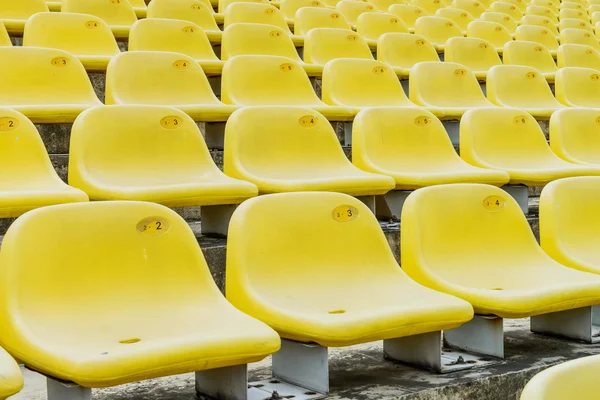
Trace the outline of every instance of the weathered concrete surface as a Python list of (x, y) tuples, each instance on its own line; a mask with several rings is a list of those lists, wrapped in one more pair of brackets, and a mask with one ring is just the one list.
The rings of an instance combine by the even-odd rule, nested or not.
[(88, 73), (91, 82), (95, 92), (99, 99), (104, 103), (105, 101), (106, 73)]

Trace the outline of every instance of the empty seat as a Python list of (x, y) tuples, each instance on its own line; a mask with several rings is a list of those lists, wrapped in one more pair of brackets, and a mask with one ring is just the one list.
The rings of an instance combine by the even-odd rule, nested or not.
[(26, 21), (33, 15), (40, 12), (48, 12), (49, 10), (45, 0), (0, 0), (0, 22), (2, 22), (8, 33), (13, 34), (20, 35), (23, 33)]
[(499, 12), (485, 12), (481, 15), (481, 19), (484, 21), (494, 22), (502, 24), (507, 30), (512, 37), (516, 32), (517, 26), (518, 26), (517, 22), (514, 18), (507, 14)]
[(342, 14), (336, 10), (328, 8), (304, 7), (297, 11), (294, 23), (294, 34), (300, 36), (305, 36), (311, 29), (318, 28), (328, 28), (351, 29), (350, 25)]
[(516, 35), (516, 40), (520, 41), (524, 41), (535, 42), (544, 46), (550, 53), (555, 58), (559, 44), (552, 32), (547, 28), (541, 26), (527, 25), (522, 25), (517, 28)]
[(138, 18), (145, 18), (147, 15), (147, 5), (145, 1), (146, 0), (128, 0), (132, 6), (132, 7)]
[(485, 6), (480, 2), (476, 0), (453, 0), (450, 6), (456, 8), (462, 9), (468, 12), (477, 20), (485, 10)]
[(319, 0), (280, 0), (280, 10), (284, 17), (289, 21), (289, 20), (293, 21), (295, 19), (295, 15), (298, 10), (305, 7), (326, 7), (325, 3)]
[(570, 67), (575, 67), (590, 68), (600, 70), (600, 54), (592, 47), (579, 44), (562, 44), (559, 48), (557, 54), (557, 61), (559, 68)]
[[(227, 27), (232, 24), (237, 23), (255, 23), (275, 26), (280, 28), (291, 36), (292, 34), (283, 14), (277, 8), (270, 4), (251, 2), (241, 2), (230, 4), (225, 11), (224, 18), (224, 26)], [(302, 37), (292, 37), (295, 44), (303, 44)]]
[[(531, 5), (526, 8), (526, 16), (541, 16), (549, 19), (554, 24), (558, 23), (558, 17), (556, 13), (552, 9), (548, 7), (536, 5)], [(538, 23), (533, 23), (536, 24)]]
[(389, 7), (396, 4), (406, 4), (406, 0), (371, 0), (370, 3), (372, 4), (378, 9), (384, 12), (389, 10)]
[(17, 363), (5, 350), (0, 347), (0, 376), (2, 376), (2, 380), (0, 380), (0, 399), (5, 399), (19, 392), (23, 388), (24, 382), (23, 376)]
[(594, 30), (593, 26), (589, 22), (578, 19), (566, 18), (561, 20), (559, 24), (559, 28), (561, 31), (567, 29), (582, 29), (592, 33), (593, 35)]
[(552, 113), (557, 110), (564, 107), (554, 96), (545, 77), (538, 71), (532, 67), (513, 65), (503, 65), (492, 67), (489, 71), (487, 77), (487, 98), (493, 103), (500, 106), (520, 108), (537, 118), (544, 119), (549, 119)]
[(416, 63), (427, 61), (440, 61), (439, 57), (435, 48), (425, 37), (413, 34), (393, 33), (388, 33), (380, 37), (377, 48), (377, 59), (391, 65), (396, 73), (401, 78), (408, 78), (411, 69)]
[(367, 12), (369, 13), (364, 13), (359, 16), (356, 23), (356, 30), (358, 34), (364, 38), (370, 47), (376, 47), (378, 38), (386, 33), (408, 33), (409, 31), (407, 26), (400, 18), (393, 14), (378, 12)]
[[(158, 106), (122, 106), (98, 107), (88, 110), (77, 119), (72, 128), (69, 164), (69, 183), (87, 193), (92, 200), (134, 200), (155, 202), (171, 207), (200, 206), (237, 204), (259, 193), (253, 184), (228, 177), (220, 171), (212, 159), (201, 133), (195, 122), (182, 111), (170, 107)], [(148, 154), (154, 155), (149, 159)], [(165, 135), (166, 128), (169, 134)]]
[(172, 19), (188, 21), (193, 23), (201, 27), (211, 42), (215, 44), (220, 44), (222, 33), (217, 24), (213, 15), (213, 10), (200, 0), (152, 0), (148, 6), (147, 17), (152, 18)]
[(557, 2), (545, 0), (531, 0), (530, 5), (532, 5), (543, 6), (551, 9), (555, 14), (559, 12), (559, 8)]
[(560, 9), (568, 9), (585, 10), (585, 7), (582, 5), (576, 2), (561, 2), (560, 5)]
[(456, 37), (448, 40), (445, 47), (444, 58), (445, 62), (452, 62), (461, 64), (467, 67), (473, 72), (477, 79), (485, 80), (489, 69), (496, 65), (501, 65), (502, 63), (498, 54), (491, 43), (481, 39), (469, 37), (467, 38), (460, 38)]
[(310, 64), (325, 65), (328, 61), (339, 58), (360, 58), (373, 59), (371, 51), (364, 38), (360, 35), (350, 30), (327, 28), (315, 28), (308, 32), (305, 37), (304, 52), (304, 61)]
[(598, 40), (593, 33), (583, 29), (576, 29), (568, 28), (570, 29), (565, 29), (560, 32), (560, 40), (561, 44), (578, 44), (593, 47), (596, 51), (600, 51), (600, 44)]
[(437, 10), (435, 15), (441, 17), (447, 18), (455, 22), (460, 28), (463, 32), (463, 34), (466, 34), (468, 24), (474, 20), (473, 16), (468, 12), (464, 10), (457, 8), (447, 7)]
[(468, 109), (483, 107), (495, 107), (485, 97), (474, 74), (466, 67), (460, 64), (449, 62), (422, 62), (414, 65), (410, 73), (409, 99), (420, 106), (440, 108), (444, 114), (444, 119), (459, 119)]
[(321, 113), (333, 121), (345, 121), (352, 120), (355, 114), (354, 110), (349, 108), (328, 106), (317, 97), (307, 75), (299, 63), (285, 57), (273, 56), (261, 56), (243, 55), (231, 58), (227, 61), (223, 70), (222, 83), (222, 99), (224, 103), (242, 106), (301, 106), (311, 108)]
[(523, 15), (523, 10), (516, 5), (508, 2), (500, 2), (496, 1), (491, 4), (490, 9), (491, 11), (506, 14), (510, 16), (517, 21), (520, 21)]
[(237, 108), (229, 105), (225, 105), (219, 101), (213, 92), (207, 78), (199, 64), (189, 57), (183, 54), (168, 52), (142, 51), (134, 51), (120, 54), (114, 58), (108, 66), (106, 80), (106, 104), (132, 104), (165, 105), (172, 106), (189, 114), (194, 120), (207, 122), (226, 121), (229, 115)]
[(415, 34), (421, 35), (428, 39), (434, 46), (438, 52), (443, 52), (446, 41), (452, 37), (462, 37), (462, 31), (455, 22), (447, 18), (439, 17), (433, 17), (425, 16), (427, 17), (422, 17), (417, 20), (415, 26)]
[(346, 19), (350, 24), (355, 25), (359, 16), (363, 13), (368, 12), (373, 12), (380, 11), (372, 4), (364, 1), (346, 0), (342, 0), (337, 3), (336, 7), (338, 11), (344, 15)]
[(471, 38), (476, 38), (484, 40), (492, 45), (496, 52), (502, 53), (506, 43), (512, 41), (512, 37), (511, 35), (504, 25), (494, 22), (478, 20), (469, 24), (467, 31), (467, 36)]
[(570, 18), (579, 19), (587, 22), (589, 21), (589, 17), (587, 13), (587, 12), (581, 10), (567, 9), (561, 9), (559, 15), (559, 19), (565, 19)]
[(600, 166), (600, 110), (596, 109), (584, 109), (573, 108), (556, 111), (550, 121), (549, 132), (551, 148), (558, 156), (567, 161), (578, 164)]
[(127, 38), (131, 27), (138, 19), (129, 1), (84, 0), (62, 0), (62, 6), (61, 11), (67, 13), (72, 13), (89, 14), (100, 18), (108, 24), (116, 38)]
[(108, 24), (98, 17), (82, 14), (49, 12), (35, 14), (26, 23), (23, 39), (23, 46), (55, 48), (66, 51), (77, 57), (88, 71), (105, 71), (108, 64), (112, 57), (120, 53), (117, 43)]
[(522, 25), (532, 25), (537, 26), (544, 27), (550, 30), (554, 36), (558, 37), (559, 33), (555, 22), (547, 17), (536, 15), (526, 15), (522, 17), (521, 22)]
[(598, 12), (600, 12), (600, 5), (592, 5), (588, 7), (588, 13), (590, 17), (592, 24), (596, 25), (595, 24), (600, 21), (600, 14), (595, 14)]
[[(509, 3), (515, 5), (520, 9), (521, 9), (524, 14), (526, 7), (531, 3), (525, 0), (499, 0), (502, 2)], [(493, 1), (492, 5), (494, 3)]]
[(250, 23), (237, 23), (228, 26), (223, 33), (221, 51), (221, 59), (225, 61), (232, 57), (239, 55), (253, 54), (258, 55), (276, 55), (286, 57), (301, 63), (303, 63), (288, 33), (282, 29), (271, 25)]
[(410, 0), (408, 3), (422, 8), (430, 15), (435, 15), (438, 10), (446, 7), (445, 1), (441, 0)]
[(397, 4), (390, 6), (388, 12), (398, 16), (406, 25), (410, 30), (414, 30), (417, 19), (424, 16), (428, 15), (426, 11), (420, 7), (412, 5), (406, 4)]
[(352, 161), (360, 169), (393, 177), (396, 182), (396, 190), (412, 190), (431, 185), (469, 182), (486, 183), (500, 186), (508, 182), (509, 178), (507, 172), (475, 167), (463, 161), (456, 152), (444, 127), (434, 115), (422, 109), (410, 108), (379, 107), (363, 110), (357, 115), (353, 123), (352, 138)]
[(246, 2), (251, 3), (258, 3), (267, 4), (270, 2), (267, 0), (218, 0), (218, 13), (223, 14), (225, 13), (225, 11), (231, 4), (236, 3)]
[(562, 103), (571, 107), (596, 108), (600, 108), (600, 71), (588, 68), (572, 67), (566, 67), (561, 69), (556, 73), (555, 88), (556, 98)]
[[(2, 345), (28, 367), (49, 377), (48, 386), (56, 392), (49, 399), (63, 399), (66, 388), (56, 380), (73, 382), (84, 388), (74, 388), (79, 398), (92, 398), (91, 388), (114, 386), (134, 381), (255, 362), (278, 350), (281, 342), (273, 330), (239, 311), (228, 303), (215, 284), (194, 234), (185, 221), (173, 211), (161, 205), (144, 202), (117, 201), (66, 205), (42, 208), (18, 219), (7, 233), (2, 244), (2, 254), (10, 258), (3, 263), (0, 282), (0, 320), (3, 326)], [(49, 318), (39, 318), (39, 310), (61, 310)], [(91, 316), (82, 323), (82, 315)]]
[(353, 166), (344, 154), (333, 128), (323, 115), (311, 108), (297, 107), (248, 107), (235, 112), (228, 121), (226, 128), (224, 154), (224, 171), (229, 176), (251, 182), (257, 185), (261, 194), (296, 191), (328, 191), (345, 193), (356, 196), (383, 194), (395, 187), (393, 179), (386, 176), (364, 172)]
[(582, 166), (564, 161), (553, 153), (539, 125), (533, 117), (523, 110), (512, 108), (497, 108), (495, 109), (478, 109), (465, 113), (461, 121), (460, 134), (460, 155), (468, 163), (476, 166), (506, 171), (510, 176), (510, 183), (532, 186), (542, 186), (551, 181), (566, 177), (589, 175), (600, 175), (600, 168)]
[(558, 69), (556, 64), (552, 56), (547, 48), (539, 43), (521, 40), (518, 40), (507, 43), (504, 49), (503, 56), (503, 63), (506, 65), (519, 65), (531, 67), (535, 69), (539, 72), (550, 82), (554, 82), (555, 74)]

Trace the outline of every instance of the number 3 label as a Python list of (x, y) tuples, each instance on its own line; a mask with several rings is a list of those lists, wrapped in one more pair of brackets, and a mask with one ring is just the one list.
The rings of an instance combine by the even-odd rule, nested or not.
[(170, 225), (167, 219), (159, 217), (149, 217), (142, 220), (137, 224), (136, 228), (139, 233), (143, 235), (152, 236), (157, 236), (161, 235), (165, 233), (169, 230)]
[(333, 210), (332, 215), (333, 219), (338, 222), (349, 222), (357, 218), (359, 212), (357, 208), (347, 205), (342, 205), (337, 207)]

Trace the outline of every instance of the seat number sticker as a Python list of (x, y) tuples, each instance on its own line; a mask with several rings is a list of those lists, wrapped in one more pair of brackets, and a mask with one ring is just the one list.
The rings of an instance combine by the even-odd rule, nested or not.
[(169, 230), (170, 226), (169, 222), (165, 219), (160, 217), (149, 217), (142, 220), (138, 223), (136, 228), (139, 233), (143, 235), (152, 236), (157, 236), (161, 235), (165, 233)]
[(51, 64), (58, 67), (63, 67), (68, 65), (69, 61), (66, 57), (56, 57), (51, 60)]
[(349, 205), (342, 205), (335, 208), (332, 213), (332, 216), (335, 221), (345, 223), (343, 222), (348, 222), (353, 221), (357, 217), (359, 212), (357, 208)]
[(482, 204), (485, 209), (489, 211), (498, 211), (504, 208), (506, 203), (505, 199), (503, 197), (494, 195), (493, 196), (489, 196), (484, 199)]
[(182, 119), (176, 116), (168, 116), (166, 117), (165, 117), (160, 120), (160, 124), (163, 128), (170, 129), (175, 129), (181, 126), (182, 124)]
[(315, 126), (318, 122), (318, 118), (312, 115), (308, 115), (304, 116), (299, 119), (299, 123), (302, 127), (309, 128)]
[(16, 119), (11, 117), (0, 117), (0, 131), (11, 131), (15, 129), (19, 126), (19, 120)]

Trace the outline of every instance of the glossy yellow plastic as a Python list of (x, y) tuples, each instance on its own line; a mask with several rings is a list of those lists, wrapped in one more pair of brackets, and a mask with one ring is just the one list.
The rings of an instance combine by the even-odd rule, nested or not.
[(490, 7), (490, 11), (495, 12), (506, 14), (512, 17), (516, 21), (520, 21), (523, 15), (523, 10), (516, 5), (508, 2), (499, 2), (497, 1), (492, 3)]
[(589, 46), (593, 48), (597, 51), (600, 51), (600, 44), (598, 40), (594, 34), (584, 29), (577, 29), (570, 28), (560, 31), (560, 40), (561, 44), (577, 44)]
[(213, 122), (226, 121), (229, 116), (237, 107), (223, 104), (217, 98), (213, 92), (206, 76), (196, 61), (184, 54), (165, 52), (143, 51), (133, 51), (120, 54), (109, 63), (106, 79), (106, 104), (130, 104), (165, 105), (175, 107), (191, 116), (195, 121)]
[(260, 194), (296, 191), (329, 191), (345, 193), (356, 196), (375, 195), (384, 194), (395, 187), (393, 179), (386, 176), (364, 172), (353, 166), (344, 154), (332, 126), (321, 113), (307, 107), (248, 107), (236, 111), (231, 117), (226, 125), (224, 152), (224, 170), (227, 175), (257, 184)]
[[(416, 107), (407, 97), (393, 69), (388, 65), (380, 61), (347, 58), (333, 60), (327, 63), (323, 71), (322, 84), (322, 97), (324, 102), (331, 105), (358, 108), (385, 106)], [(444, 116), (441, 109), (430, 109), (436, 116)]]
[(535, 42), (544, 46), (550, 53), (554, 57), (555, 57), (559, 45), (553, 33), (547, 28), (541, 26), (527, 25), (522, 25), (517, 28), (516, 37), (515, 37), (517, 41), (526, 41)]
[(222, 39), (221, 52), (221, 59), (225, 61), (232, 57), (239, 55), (275, 55), (289, 58), (302, 64), (302, 61), (290, 36), (289, 33), (278, 27), (270, 25), (253, 23), (236, 23), (228, 26), (224, 31)]
[(503, 170), (510, 174), (510, 184), (522, 184), (530, 186), (541, 186), (551, 181), (567, 177), (589, 175), (600, 175), (600, 168), (587, 167), (567, 162), (555, 155), (550, 148), (539, 125), (533, 117), (521, 109), (509, 108), (498, 108), (494, 109), (478, 109), (467, 112), (461, 121), (460, 132), (460, 154), (463, 159), (470, 164), (481, 167)]
[(559, 13), (559, 19), (573, 18), (582, 20), (588, 22), (589, 22), (589, 17), (587, 13), (587, 12), (581, 10), (567, 9), (561, 9)]
[(548, 29), (554, 36), (558, 38), (559, 34), (558, 29), (556, 23), (552, 20), (546, 17), (537, 15), (526, 15), (522, 17), (521, 22), (522, 25), (531, 25), (535, 26), (544, 27)]
[(595, 25), (599, 22), (600, 22), (600, 5), (592, 5), (594, 6), (590, 6), (588, 12), (591, 18), (591, 22), (594, 26)]
[(521, 318), (594, 305), (600, 303), (600, 276), (584, 273), (564, 266), (551, 259), (539, 246), (525, 216), (516, 201), (502, 189), (490, 185), (476, 184), (453, 184), (427, 187), (412, 193), (405, 202), (402, 213), (401, 248), (401, 264), (404, 271), (419, 283), (438, 291), (459, 297), (471, 303), (476, 314), (495, 315), (504, 318)]
[(201, 206), (225, 204), (237, 204), (258, 194), (257, 188), (251, 183), (229, 178), (220, 171), (212, 159), (201, 133), (195, 122), (186, 114), (172, 107), (156, 106), (134, 106), (122, 105), (99, 107), (88, 110), (76, 120), (72, 128), (69, 164), (69, 183), (87, 193), (92, 200), (134, 200), (155, 202), (171, 207)]
[(423, 8), (429, 15), (435, 15), (438, 10), (447, 7), (443, 0), (411, 0), (407, 3)]
[(384, 33), (409, 33), (409, 30), (405, 23), (397, 16), (393, 14), (381, 12), (369, 12), (363, 13), (358, 17), (356, 24), (356, 32), (363, 37), (369, 46), (377, 47), (377, 41)]
[(505, 44), (512, 41), (512, 36), (504, 25), (494, 22), (479, 20), (470, 23), (467, 30), (467, 37), (482, 39), (491, 44), (496, 52), (503, 53)]
[(305, 36), (311, 29), (318, 28), (327, 28), (350, 29), (350, 25), (342, 14), (336, 10), (328, 8), (304, 7), (296, 11), (296, 16), (294, 22), (294, 34), (300, 36)]
[(145, 1), (146, 0), (128, 0), (132, 6), (135, 13), (138, 18), (146, 18), (147, 14), (147, 5)]
[(600, 71), (591, 68), (571, 67), (560, 68), (556, 75), (555, 86), (555, 94), (558, 101), (567, 106), (573, 107), (590, 108), (600, 108)]
[(455, 22), (459, 26), (461, 30), (465, 33), (470, 22), (475, 21), (472, 15), (468, 12), (458, 8), (446, 7), (438, 10), (435, 15), (441, 17), (447, 18)]
[(589, 22), (578, 19), (566, 18), (561, 20), (559, 24), (559, 28), (561, 31), (567, 29), (582, 29), (592, 33), (594, 33), (594, 28)]
[(0, 347), (0, 399), (4, 400), (17, 393), (23, 388), (24, 382), (23, 376), (17, 363), (5, 350)]
[(484, 21), (495, 22), (501, 24), (505, 27), (511, 36), (514, 36), (518, 25), (516, 20), (510, 15), (500, 12), (485, 12), (481, 15), (480, 19)]
[(559, 68), (570, 67), (592, 68), (593, 69), (600, 70), (600, 54), (593, 48), (589, 46), (578, 44), (562, 44), (559, 48), (557, 54), (557, 61)]
[[(467, 303), (450, 296), (424, 288), (408, 278), (397, 264), (375, 217), (365, 205), (358, 200), (343, 193), (286, 193), (259, 197), (243, 203), (234, 213), (229, 227), (227, 261), (227, 298), (236, 307), (273, 327), (283, 338), (304, 342), (315, 342), (323, 346), (337, 347), (446, 329), (458, 326), (472, 318), (472, 309)], [(343, 219), (337, 217), (340, 211), (353, 214)], [(264, 240), (266, 232), (279, 232), (268, 240)], [(358, 289), (365, 296), (356, 296)], [(314, 280), (316, 273), (321, 279)]]
[(224, 14), (229, 5), (234, 3), (241, 2), (258, 3), (267, 4), (270, 2), (267, 0), (218, 0), (218, 12), (222, 14)]
[(493, 45), (485, 40), (471, 37), (455, 37), (448, 40), (445, 45), (444, 58), (445, 62), (452, 62), (462, 64), (471, 70), (477, 79), (486, 80), (487, 72), (493, 66), (502, 64), (499, 56)]
[[(515, 5), (523, 12), (524, 15), (526, 8), (531, 3), (525, 0), (501, 0), (501, 2), (508, 3)], [(535, 4), (536, 3), (532, 0), (531, 4)], [(545, 4), (547, 3), (543, 1), (541, 1)], [(553, 9), (557, 9), (556, 7)], [(492, 3), (493, 4), (496, 2)]]
[(462, 37), (462, 30), (455, 22), (447, 18), (426, 16), (418, 19), (415, 24), (415, 34), (422, 35), (430, 41), (438, 52), (443, 52), (446, 41), (452, 37)]
[(550, 120), (550, 144), (552, 149), (558, 156), (567, 161), (578, 164), (596, 166), (600, 166), (600, 110), (596, 109), (586, 109), (571, 108), (555, 112)]
[(351, 121), (357, 112), (350, 108), (329, 106), (319, 99), (315, 93), (308, 77), (301, 64), (288, 58), (276, 56), (263, 56), (241, 55), (229, 59), (223, 68), (221, 98), (224, 103), (247, 107), (252, 106), (299, 106), (311, 108), (321, 113), (330, 120), (337, 121)]
[(53, 48), (63, 50), (72, 54), (77, 57), (88, 71), (105, 71), (109, 61), (114, 56), (120, 53), (116, 40), (108, 24), (98, 17), (84, 14), (52, 12), (34, 14), (26, 23), (23, 38), (23, 46)]
[(396, 190), (412, 190), (427, 186), (448, 183), (463, 183), (467, 182), (486, 183), (500, 186), (510, 181), (507, 172), (475, 167), (463, 161), (457, 154), (443, 125), (433, 114), (423, 109), (413, 108), (378, 107), (366, 109), (358, 113), (353, 123), (352, 138), (352, 163), (362, 170), (391, 176), (396, 180)]
[(217, 57), (206, 34), (202, 28), (194, 23), (182, 20), (155, 18), (148, 18), (136, 22), (131, 29), (128, 43), (129, 51), (165, 51), (185, 54), (198, 62), (204, 71), (208, 76), (215, 75), (220, 75), (224, 62)]
[(544, 0), (531, 0), (530, 5), (544, 6), (545, 7), (550, 8), (556, 15), (559, 11), (559, 2)]
[(158, 18), (182, 20), (191, 22), (201, 27), (205, 32), (211, 43), (220, 44), (222, 32), (216, 23), (213, 10), (200, 0), (152, 0), (148, 6), (147, 14), (148, 18)]
[(550, 87), (543, 74), (531, 67), (518, 65), (502, 65), (493, 67), (488, 71), (486, 88), (488, 100), (499, 106), (508, 107), (513, 107), (522, 109), (539, 119), (549, 119), (553, 112), (564, 107), (554, 96)]
[(388, 11), (390, 6), (397, 4), (405, 4), (408, 2), (404, 0), (372, 0), (369, 2), (375, 6), (375, 7), (383, 12), (390, 11)]
[(444, 114), (444, 119), (459, 119), (468, 109), (483, 107), (494, 107), (494, 105), (485, 98), (476, 77), (465, 65), (449, 62), (422, 62), (414, 65), (410, 73), (409, 99), (420, 106), (440, 108)]
[(575, 2), (561, 2), (560, 5), (560, 9), (569, 9), (584, 10), (587, 8), (582, 5), (582, 4)]
[(354, 58), (373, 59), (372, 53), (368, 45), (363, 37), (357, 33), (350, 30), (337, 29), (333, 28), (315, 28), (308, 32), (305, 37), (304, 50), (304, 62), (311, 64), (324, 65), (331, 60), (341, 58)]
[(235, 2), (228, 6), (224, 13), (224, 26), (226, 27), (235, 23), (256, 23), (276, 26), (284, 30), (287, 34), (291, 35), (291, 32), (283, 14), (277, 8), (270, 4), (254, 2)]
[[(0, 273), (0, 319), (3, 329), (0, 341), (5, 348), (28, 367), (49, 376), (90, 388), (106, 387), (153, 378), (254, 362), (278, 350), (280, 342), (275, 332), (263, 324), (237, 310), (224, 298), (215, 284), (194, 234), (185, 221), (173, 211), (156, 203), (116, 201), (54, 206), (33, 211), (14, 222), (2, 242), (2, 267)], [(39, 312), (60, 309), (41, 318)]]
[(0, 22), (2, 22), (8, 33), (13, 34), (21, 35), (24, 30), (25, 24), (28, 18), (33, 15), (40, 12), (48, 12), (49, 10), (45, 0), (0, 0)]
[(304, 7), (326, 7), (326, 5), (323, 1), (319, 0), (280, 0), (280, 10), (284, 17), (288, 20), (294, 20), (297, 11)]
[(12, 43), (8, 33), (4, 25), (0, 19), (0, 46), (12, 46)]
[[(531, 67), (535, 69), (543, 75), (548, 82), (554, 82), (555, 74), (558, 69), (556, 64), (552, 56), (546, 47), (535, 42), (517, 40), (506, 44), (503, 53), (503, 65), (519, 65)], [(560, 46), (559, 51), (560, 54)]]
[(336, 8), (346, 19), (351, 25), (355, 25), (360, 14), (367, 12), (376, 12), (380, 11), (372, 4), (368, 2), (364, 1), (346, 0), (342, 0), (337, 3)]
[(89, 107), (102, 104), (97, 97), (87, 74), (81, 62), (75, 57), (61, 50), (53, 49), (18, 46), (20, 47), (0, 47), (0, 57), (3, 61), (0, 65), (0, 85), (4, 88), (0, 93), (0, 107), (10, 107), (24, 114), (35, 123), (71, 123), (78, 114)]
[(129, 1), (109, 0), (62, 0), (62, 6), (61, 11), (67, 13), (89, 14), (100, 18), (108, 24), (116, 38), (128, 38), (131, 25), (137, 21), (137, 16), (132, 6)]
[(452, 0), (451, 7), (456, 8), (462, 9), (468, 12), (477, 20), (485, 10), (485, 6), (480, 2), (476, 0)]
[(397, 16), (403, 21), (410, 30), (414, 30), (417, 19), (424, 16), (426, 16), (429, 14), (422, 8), (417, 6), (406, 4), (395, 4), (389, 7), (388, 12)]
[[(550, 8), (545, 6), (535, 5), (531, 5), (526, 8), (526, 13), (525, 17), (532, 16), (540, 16), (545, 17), (551, 20), (553, 24), (558, 24), (558, 15)], [(536, 25), (539, 23), (534, 23), (532, 24)], [(522, 20), (523, 23), (527, 20)]]
[(569, 361), (556, 365), (544, 370), (533, 377), (525, 387), (521, 395), (520, 400), (560, 400), (568, 398), (576, 394), (578, 400), (594, 400), (597, 396), (597, 372), (600, 367), (600, 356), (588, 356), (578, 359)]
[(434, 46), (424, 36), (413, 34), (393, 33), (389, 33), (379, 37), (377, 48), (377, 59), (392, 66), (397, 75), (403, 79), (407, 79), (412, 68), (415, 64), (426, 61), (435, 62), (440, 62), (438, 54)]

